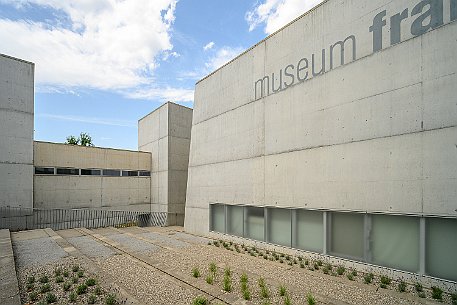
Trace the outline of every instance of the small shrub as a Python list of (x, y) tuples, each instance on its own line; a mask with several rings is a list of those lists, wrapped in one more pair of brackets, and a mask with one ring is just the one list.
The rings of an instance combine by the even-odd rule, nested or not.
[(240, 282), (243, 283), (247, 283), (248, 281), (248, 277), (246, 273), (243, 273), (240, 278)]
[(387, 285), (382, 283), (380, 284), (380, 288), (386, 289), (387, 287)]
[(89, 296), (88, 300), (88, 304), (95, 304), (97, 300), (97, 296), (93, 294)]
[(82, 284), (80, 285), (76, 288), (76, 292), (78, 295), (85, 294), (87, 292), (87, 288), (88, 288), (86, 284)]
[(48, 283), (49, 280), (48, 276), (44, 275), (45, 276), (41, 276), (39, 280), (41, 283)]
[(45, 293), (50, 291), (51, 289), (50, 285), (48, 284), (43, 284), (45, 285), (41, 286), (40, 291), (40, 293)]
[(417, 282), (416, 284), (415, 282), (415, 289), (417, 292), (421, 292), (423, 291), (423, 287), (422, 284)]
[(199, 278), (201, 275), (199, 269), (196, 267), (195, 266), (192, 270), (192, 276), (195, 278)]
[(101, 295), (102, 293), (102, 291), (100, 287), (98, 286), (97, 286), (94, 291), (95, 294), (97, 295)]
[(288, 265), (291, 266), (293, 265), (293, 262), (292, 261), (288, 261)]
[(249, 290), (246, 286), (246, 289), (243, 289), (242, 292), (244, 300), (249, 300), (251, 299), (251, 295)]
[(32, 283), (28, 283), (26, 287), (27, 291), (29, 292), (34, 290), (35, 289), (35, 285)]
[(211, 285), (213, 285), (214, 281), (214, 279), (212, 275), (208, 275), (206, 278), (206, 282)]
[(405, 292), (406, 290), (407, 285), (406, 282), (402, 281), (398, 284), (398, 291), (401, 292)]
[(285, 296), (287, 291), (285, 286), (281, 285), (279, 287), (279, 292), (280, 296)]
[(30, 301), (34, 302), (35, 301), (38, 299), (38, 293), (34, 291), (35, 292), (30, 293), (29, 295)]
[(67, 282), (64, 283), (63, 288), (64, 291), (68, 291), (71, 287), (71, 283), (67, 281)]
[(209, 267), (209, 271), (214, 274), (218, 273), (217, 272), (217, 265), (213, 262), (211, 263), (210, 263)]
[(287, 295), (285, 295), (284, 301), (284, 305), (291, 305), (292, 303), (290, 297)]
[(213, 245), (217, 247), (219, 247), (219, 242), (217, 241), (213, 241)]
[(90, 278), (86, 280), (85, 284), (88, 286), (95, 286), (96, 284), (96, 280), (94, 278)]
[(452, 303), (453, 305), (457, 305), (457, 293), (453, 293), (452, 295), (451, 293), (451, 297)]
[[(382, 284), (386, 286), (390, 285), (391, 281), (392, 280), (388, 277), (383, 275), (380, 279), (381, 283)], [(381, 288), (385, 288), (387, 287), (383, 287)]]
[(84, 271), (83, 270), (79, 270), (77, 273), (78, 277), (80, 278), (84, 277)]
[(433, 299), (442, 300), (442, 298), (443, 290), (438, 287), (434, 286), (430, 287), (432, 288), (432, 297)]
[(290, 260), (291, 257), (288, 255), (287, 254), (285, 258), (287, 259), (285, 260)]
[(426, 296), (425, 292), (421, 291), (423, 292), (419, 292), (418, 295), (420, 298), (425, 298)]
[(54, 273), (56, 277), (61, 275), (62, 273), (62, 269), (58, 267), (58, 269), (57, 267), (54, 271)]
[(318, 266), (322, 266), (323, 264), (322, 260), (318, 260), (317, 262)]
[(354, 281), (354, 277), (352, 273), (348, 273), (347, 276), (347, 277), (350, 281)]
[(68, 270), (64, 270), (63, 272), (63, 276), (66, 277), (70, 276), (69, 275), (69, 274)]
[(231, 276), (232, 273), (229, 267), (226, 267), (224, 271), (224, 275), (227, 276)]
[(49, 304), (54, 303), (57, 301), (57, 297), (52, 293), (48, 293), (46, 296), (46, 298), (45, 298), (47, 303)]
[(35, 277), (33, 276), (29, 276), (27, 280), (28, 285), (29, 284), (31, 284), (35, 283)]
[(307, 304), (310, 305), (315, 305), (316, 303), (314, 296), (310, 293), (307, 296)]
[(204, 297), (202, 296), (198, 296), (198, 297), (194, 299), (192, 304), (195, 305), (207, 305), (209, 304), (208, 300)]
[(78, 272), (79, 269), (79, 265), (73, 265), (72, 270), (74, 272)]
[(59, 275), (59, 276), (56, 277), (55, 280), (56, 283), (62, 283), (64, 281), (63, 277)]
[[(105, 304), (108, 305), (113, 305), (117, 304), (117, 298), (116, 294), (109, 294), (106, 298), (105, 300)], [(202, 303), (205, 304), (207, 303)]]
[(73, 276), (72, 278), (72, 282), (75, 284), (78, 283), (79, 279), (77, 276)]
[(232, 290), (232, 283), (230, 275), (226, 275), (224, 276), (223, 285), (223, 290), (227, 292), (231, 292)]
[(77, 298), (77, 296), (76, 292), (71, 292), (69, 296), (69, 301), (72, 303), (76, 302)]
[(339, 275), (343, 275), (345, 271), (345, 267), (343, 266), (338, 266), (337, 269), (337, 274)]
[(269, 298), (269, 292), (268, 287), (267, 287), (264, 279), (259, 277), (258, 284), (260, 288), (261, 289), (260, 294), (262, 298)]
[(365, 284), (370, 284), (372, 282), (373, 278), (372, 274), (370, 273), (371, 274), (367, 274), (364, 276), (364, 280)]
[(300, 268), (305, 268), (305, 265), (302, 261), (300, 264)]
[(319, 265), (316, 261), (313, 266), (315, 270), (319, 270)]
[(351, 274), (355, 277), (356, 275), (357, 277), (357, 271), (356, 270), (352, 270)]

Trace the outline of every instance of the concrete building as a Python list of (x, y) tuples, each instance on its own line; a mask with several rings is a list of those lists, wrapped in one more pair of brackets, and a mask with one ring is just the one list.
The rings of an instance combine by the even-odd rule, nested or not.
[(187, 177), (188, 173), (187, 171), (189, 159), (190, 134), (192, 123), (192, 109), (173, 103), (166, 103), (146, 116), (139, 120), (138, 127), (138, 149), (141, 151), (146, 151), (151, 153), (152, 160), (151, 175), (151, 208), (153, 212), (168, 212), (168, 225), (183, 225), (185, 208)]
[(0, 54), (0, 125), (0, 206), (28, 207), (32, 207), (33, 201), (33, 153), (34, 99), (34, 65), (35, 64)]
[(457, 103), (457, 60), (455, 53), (457, 46), (457, 1), (383, 0), (358, 1), (352, 0), (330, 0), (324, 2), (259, 43), (197, 83), (195, 92), (186, 205), (185, 229), (190, 232), (238, 237), (270, 245), (278, 245), (315, 253), (340, 263), (353, 263), (368, 268), (384, 267), (403, 276), (419, 276), (426, 279), (439, 278), (455, 285), (457, 274), (455, 255), (457, 251)]
[(151, 154), (147, 152), (141, 152), (102, 148), (41, 142), (34, 142), (34, 164), (35, 168), (34, 181), (34, 208), (41, 209), (79, 209), (84, 208), (151, 212), (151, 206), (150, 196), (151, 192)]

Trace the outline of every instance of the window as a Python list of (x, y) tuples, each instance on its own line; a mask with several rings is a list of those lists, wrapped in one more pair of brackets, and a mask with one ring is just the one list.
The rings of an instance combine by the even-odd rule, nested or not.
[(268, 230), (268, 242), (280, 245), (287, 246), (291, 247), (291, 210), (278, 208), (274, 208), (272, 209), (268, 209), (268, 222), (267, 226)]
[(81, 175), (88, 176), (100, 176), (101, 174), (101, 170), (93, 169), (81, 169)]
[(324, 241), (323, 213), (318, 211), (296, 210), (296, 230), (294, 239), (295, 243), (294, 247), (301, 249), (315, 252), (322, 253)]
[(151, 175), (150, 171), (139, 171), (139, 176), (146, 177), (150, 177)]
[(380, 215), (372, 215), (371, 246), (372, 263), (379, 265), (414, 272), (418, 272), (419, 268), (419, 218), (415, 217)]
[(426, 221), (426, 273), (432, 276), (447, 279), (453, 281), (457, 281), (457, 265), (456, 261), (457, 245), (457, 219), (427, 218)]
[(125, 176), (134, 177), (138, 176), (138, 171), (122, 171), (122, 176)]
[(103, 172), (103, 176), (120, 176), (120, 170), (114, 170), (108, 169), (104, 169)]
[(227, 233), (233, 235), (242, 237), (243, 235), (243, 207), (239, 206), (227, 206)]
[(244, 235), (245, 237), (260, 241), (264, 241), (264, 208), (252, 207), (244, 207), (245, 214), (244, 221), (244, 231), (245, 229)]
[(211, 212), (211, 221), (210, 226), (212, 231), (220, 232), (221, 233), (225, 233), (225, 206), (223, 205), (213, 204), (215, 205), (211, 205), (210, 214)]
[(362, 260), (364, 256), (364, 214), (342, 213), (331, 213), (331, 252), (338, 256)]
[(71, 168), (57, 168), (56, 172), (58, 176), (59, 175), (79, 175), (79, 169)]
[(44, 167), (35, 167), (35, 174), (38, 175), (54, 175), (54, 168)]

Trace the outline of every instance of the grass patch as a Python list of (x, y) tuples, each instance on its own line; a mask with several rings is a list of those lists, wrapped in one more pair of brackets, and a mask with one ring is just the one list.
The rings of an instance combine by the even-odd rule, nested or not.
[(76, 292), (71, 292), (73, 293), (70, 293), (69, 297), (69, 301), (72, 303), (76, 302), (77, 298), (77, 296)]
[(284, 300), (284, 305), (291, 305), (292, 303), (290, 298), (289, 295), (285, 295)]
[(195, 278), (199, 278), (201, 275), (199, 269), (196, 267), (195, 266), (192, 270), (192, 276)]
[(97, 296), (93, 294), (89, 296), (88, 300), (88, 304), (95, 304), (97, 300)]
[(64, 283), (63, 288), (64, 291), (68, 291), (71, 287), (71, 283), (67, 281), (67, 282)]
[(423, 291), (423, 287), (422, 284), (417, 282), (417, 284), (416, 282), (414, 286), (415, 286), (416, 293), (417, 292), (421, 292)]
[(431, 287), (432, 291), (432, 298), (438, 300), (442, 300), (442, 298), (443, 290), (438, 287), (434, 286)]
[(83, 284), (79, 285), (76, 289), (76, 293), (79, 295), (84, 294), (87, 292), (88, 286), (86, 284)]
[(213, 275), (211, 274), (207, 276), (206, 279), (206, 283), (211, 284), (209, 285), (213, 285), (214, 281)]
[(364, 280), (365, 284), (370, 284), (372, 281), (374, 277), (373, 273), (368, 273), (370, 274), (366, 274), (364, 277)]
[(194, 305), (207, 305), (209, 304), (208, 300), (204, 297), (203, 296), (199, 296), (195, 298), (192, 303)]
[(307, 304), (310, 305), (315, 305), (316, 303), (316, 301), (314, 297), (310, 292), (307, 296)]
[(62, 276), (60, 275), (56, 277), (55, 280), (56, 283), (62, 283), (64, 280)]
[(94, 278), (90, 278), (86, 280), (85, 284), (90, 287), (91, 286), (95, 286), (97, 282), (96, 281)]
[(48, 283), (49, 281), (49, 280), (48, 276), (44, 275), (39, 278), (40, 283)]
[(79, 270), (79, 265), (73, 265), (72, 270), (74, 272), (78, 272)]
[(260, 288), (260, 296), (265, 299), (268, 298), (269, 298), (270, 294), (269, 295), (269, 290), (265, 282), (265, 281), (262, 277), (258, 279), (258, 284)]
[(390, 285), (391, 281), (391, 279), (387, 276), (382, 275), (380, 279), (382, 285), (385, 285), (386, 287), (381, 287), (384, 288), (385, 288), (389, 285)]
[(49, 304), (54, 303), (57, 301), (57, 297), (52, 293), (48, 293), (45, 298), (47, 303)]
[(398, 286), (397, 287), (399, 292), (405, 292), (406, 290), (407, 285), (406, 282), (402, 281), (398, 284)]
[(43, 285), (43, 287), (42, 285), (40, 289), (40, 293), (45, 293), (50, 291), (51, 290), (51, 286), (47, 283)]
[(117, 301), (117, 297), (116, 294), (110, 294), (106, 297), (105, 302), (105, 304), (108, 305), (114, 305), (118, 303)]
[(279, 292), (280, 296), (285, 296), (287, 292), (287, 290), (285, 286), (284, 285), (280, 285), (279, 288)]
[(344, 266), (338, 266), (337, 269), (337, 274), (339, 275), (343, 275), (345, 271), (346, 270)]

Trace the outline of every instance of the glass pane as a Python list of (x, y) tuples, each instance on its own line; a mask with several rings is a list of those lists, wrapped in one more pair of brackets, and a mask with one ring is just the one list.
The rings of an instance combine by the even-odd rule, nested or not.
[(291, 211), (287, 209), (272, 208), (274, 209), (268, 209), (268, 223), (267, 225), (269, 242), (280, 245), (287, 246), (291, 247)]
[(364, 244), (363, 240), (364, 234), (364, 214), (340, 213), (332, 213), (331, 216), (332, 220), (331, 227), (331, 252), (338, 256), (360, 259), (363, 259), (364, 249)]
[(264, 209), (262, 208), (249, 207), (245, 207), (245, 222), (244, 226), (245, 230), (245, 237), (260, 241), (264, 241)]
[(216, 232), (225, 233), (225, 207), (222, 205), (211, 205), (211, 214), (212, 220), (211, 222), (212, 226), (211, 230)]
[(414, 217), (379, 215), (372, 215), (371, 249), (372, 253), (372, 262), (379, 265), (413, 272), (417, 272), (419, 268), (419, 218)]
[(103, 172), (103, 176), (120, 176), (120, 172), (121, 171), (117, 170), (104, 169)]
[(453, 281), (457, 281), (457, 265), (456, 261), (457, 249), (457, 219), (427, 218), (426, 249), (426, 270), (429, 275)]
[(140, 171), (139, 174), (139, 176), (145, 177), (149, 177), (151, 175), (150, 172), (151, 171)]
[(40, 175), (53, 175), (54, 173), (54, 168), (35, 167), (35, 174)]
[(138, 176), (138, 171), (122, 171), (122, 176), (128, 176), (132, 177), (134, 176)]
[(297, 210), (297, 221), (296, 230), (295, 247), (300, 249), (312, 251), (321, 253), (323, 250), (323, 213), (318, 211), (313, 211)]
[(101, 170), (91, 169), (81, 169), (81, 175), (91, 175), (100, 176), (101, 174)]
[(58, 176), (59, 175), (79, 175), (79, 169), (69, 168), (57, 168), (56, 172)]
[(228, 219), (226, 220), (228, 221), (227, 226), (227, 233), (238, 236), (242, 237), (243, 235), (243, 207), (237, 206), (227, 206)]

